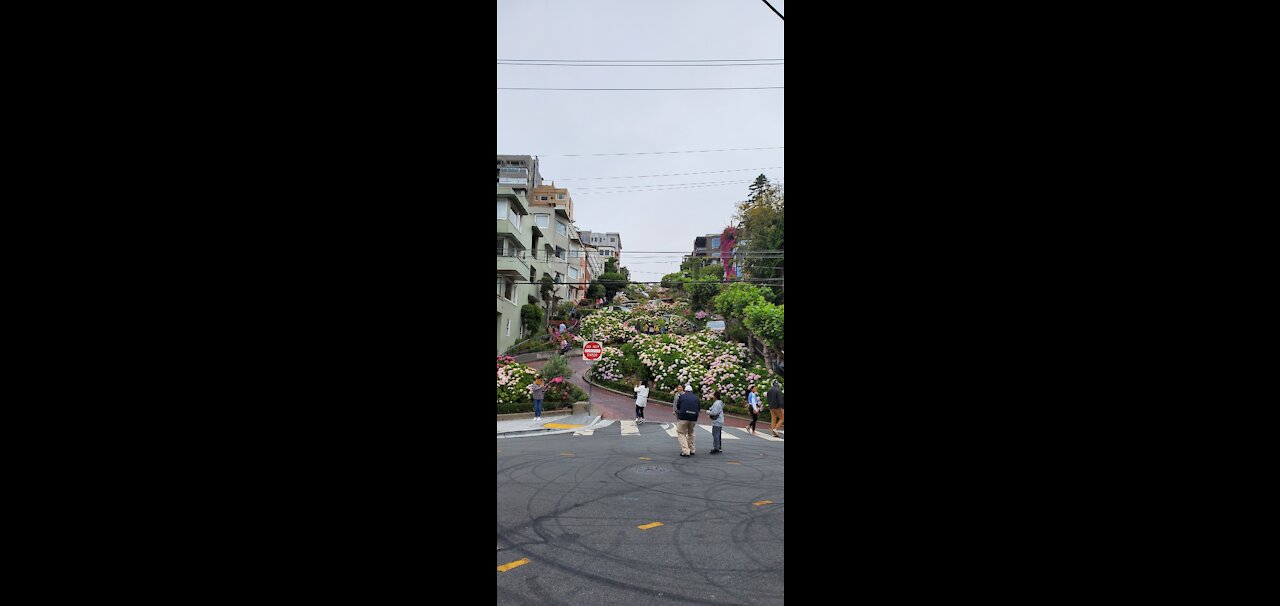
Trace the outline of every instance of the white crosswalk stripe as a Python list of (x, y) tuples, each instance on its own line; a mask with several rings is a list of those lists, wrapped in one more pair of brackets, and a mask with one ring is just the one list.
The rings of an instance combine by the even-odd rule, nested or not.
[[(731, 439), (736, 440), (741, 438), (735, 436), (728, 432), (722, 430), (722, 439)], [(709, 433), (713, 433), (712, 427), (708, 425), (697, 425), (701, 428), (705, 430)]]
[[(779, 442), (784, 441), (783, 439), (774, 437), (766, 432), (769, 430), (763, 430), (757, 429), (757, 433), (753, 436), (770, 441), (775, 441)], [(749, 436), (752, 435), (744, 428), (733, 428), (740, 431)]]
[(677, 437), (677, 435), (674, 424), (669, 424), (671, 425), (664, 424), (663, 427), (666, 432), (669, 436), (673, 438)]
[(621, 431), (621, 435), (627, 436), (628, 435), (640, 435), (638, 430), (636, 421), (632, 420), (620, 420)]

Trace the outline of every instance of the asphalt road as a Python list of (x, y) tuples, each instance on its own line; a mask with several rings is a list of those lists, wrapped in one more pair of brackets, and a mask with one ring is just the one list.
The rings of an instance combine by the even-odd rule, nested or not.
[[(676, 440), (657, 422), (635, 426), (629, 421), (594, 430), (591, 435), (561, 435), (497, 439), (497, 566), (523, 562), (497, 574), (497, 604), (782, 604), (783, 596), (784, 442), (750, 436), (738, 429), (725, 429), (724, 453), (711, 456), (711, 433), (696, 429), (696, 457), (680, 457)], [(657, 521), (662, 525), (640, 529)]]

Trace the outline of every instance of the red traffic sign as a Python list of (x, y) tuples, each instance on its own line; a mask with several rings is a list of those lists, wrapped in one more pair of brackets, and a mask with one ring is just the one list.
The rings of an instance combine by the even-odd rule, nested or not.
[(594, 361), (599, 359), (602, 355), (603, 348), (601, 342), (595, 341), (587, 341), (583, 347), (583, 359), (589, 361)]

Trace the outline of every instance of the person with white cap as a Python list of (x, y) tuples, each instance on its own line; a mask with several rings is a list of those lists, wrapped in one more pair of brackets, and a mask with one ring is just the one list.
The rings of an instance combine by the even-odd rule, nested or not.
[(700, 410), (700, 403), (690, 384), (685, 384), (684, 393), (679, 396), (676, 406), (676, 412), (678, 420), (676, 430), (682, 456), (692, 456), (696, 454), (695, 436), (694, 432)]

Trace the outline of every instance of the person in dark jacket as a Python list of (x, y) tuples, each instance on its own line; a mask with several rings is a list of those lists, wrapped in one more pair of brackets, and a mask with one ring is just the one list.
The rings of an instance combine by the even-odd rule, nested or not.
[(691, 385), (686, 384), (684, 393), (677, 399), (676, 411), (678, 420), (676, 429), (677, 437), (681, 450), (681, 456), (692, 456), (696, 454), (695, 436), (694, 432), (700, 410), (700, 401), (693, 391)]
[(783, 398), (781, 387), (778, 381), (774, 380), (771, 387), (766, 396), (767, 402), (771, 415), (771, 433), (776, 437), (780, 437), (777, 432), (782, 428), (784, 423)]

